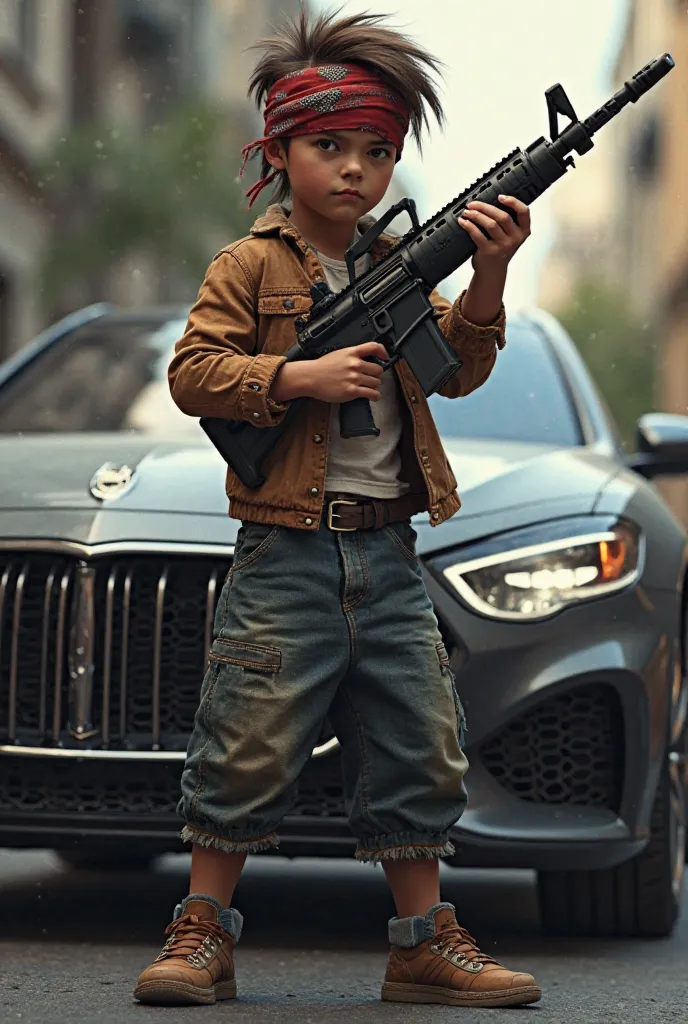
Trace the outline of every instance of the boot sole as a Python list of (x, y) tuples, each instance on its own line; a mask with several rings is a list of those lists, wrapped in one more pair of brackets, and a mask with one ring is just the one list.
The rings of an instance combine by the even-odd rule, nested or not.
[(385, 982), (382, 987), (381, 997), (383, 1001), (389, 1001), (415, 1003), (434, 1003), (458, 1006), (488, 1007), (506, 1007), (526, 1005), (540, 1001), (542, 993), (538, 986), (530, 986), (502, 991), (497, 990), (477, 993), (463, 992), (431, 985), (420, 985), (401, 983)]
[(155, 1005), (181, 1006), (186, 1005), (208, 1005), (220, 1000), (235, 998), (237, 994), (236, 980), (217, 984), (209, 989), (204, 989), (178, 981), (159, 981), (144, 982), (136, 987), (134, 994), (134, 998), (143, 1003)]

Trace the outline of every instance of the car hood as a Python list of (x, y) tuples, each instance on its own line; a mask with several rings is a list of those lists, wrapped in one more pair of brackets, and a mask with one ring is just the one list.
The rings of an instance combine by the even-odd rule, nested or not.
[[(29, 435), (0, 441), (0, 509), (114, 509), (141, 512), (182, 512), (201, 515), (227, 515), (223, 462), (212, 446), (201, 438), (197, 443), (184, 440), (164, 442), (144, 436), (109, 433), (74, 435)], [(133, 472), (131, 483), (124, 489), (103, 501), (91, 493), (91, 482), (106, 463), (129, 467)]]
[[(116, 434), (86, 434), (82, 435), (30, 435), (0, 440), (0, 510), (115, 510), (126, 512), (228, 517), (224, 483), (224, 463), (213, 447), (202, 437), (196, 441), (185, 439), (162, 442), (143, 436)], [(535, 506), (554, 501), (575, 500), (583, 512), (591, 511), (600, 488), (616, 469), (609, 459), (584, 448), (563, 449), (540, 444), (464, 439), (444, 439), (445, 449), (457, 479), (463, 507), (458, 519), (464, 520), (522, 506)], [(102, 501), (91, 493), (91, 482), (105, 463), (129, 466), (133, 472), (131, 483), (120, 492)]]
[(445, 438), (443, 444), (458, 483), (458, 489), (462, 502), (462, 516), (483, 515), (500, 509), (561, 499), (583, 499), (591, 509), (601, 486), (617, 469), (609, 459), (588, 448), (561, 448), (544, 444)]

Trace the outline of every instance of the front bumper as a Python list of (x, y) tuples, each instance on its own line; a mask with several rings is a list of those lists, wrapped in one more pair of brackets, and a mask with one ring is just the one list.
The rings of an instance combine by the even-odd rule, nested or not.
[[(456, 864), (566, 870), (607, 868), (640, 852), (649, 839), (649, 823), (660, 767), (665, 756), (673, 677), (677, 658), (678, 597), (671, 591), (648, 590), (641, 583), (603, 599), (574, 606), (550, 619), (531, 624), (482, 619), (472, 611), (430, 570), (425, 577), (452, 659), (457, 685), (468, 721), (469, 804), (455, 831)], [(519, 752), (519, 729), (526, 738), (538, 737), (518, 769), (512, 763)], [(555, 709), (568, 706), (568, 720), (556, 720)], [(548, 764), (546, 751), (558, 753), (556, 765)], [(552, 784), (542, 785), (542, 775), (548, 774)], [(603, 728), (599, 721), (603, 712), (608, 720)]]
[[(113, 806), (112, 763), (103, 762), (73, 762), (74, 779), (87, 779), (93, 806), (82, 804), (83, 782), (73, 790), (77, 799), (50, 800), (51, 807), (34, 813), (4, 807), (0, 824), (0, 846), (19, 848), (47, 847), (58, 849), (105, 841), (122, 843), (128, 850), (144, 848), (155, 854), (189, 851), (179, 838), (181, 824), (174, 811), (179, 785), (180, 766), (165, 766), (162, 790), (160, 773), (156, 771), (156, 792), (160, 799), (166, 793), (167, 808), (137, 806), (135, 800), (116, 811), (107, 808), (108, 795)], [(566, 809), (548, 821), (535, 808), (527, 809), (519, 823), (508, 832), (498, 820), (492, 828), (464, 826), (452, 836), (458, 851), (454, 863), (464, 866), (548, 869), (603, 868), (631, 857), (643, 847), (646, 838), (631, 837), (625, 824), (613, 814), (590, 809)], [(280, 848), (269, 852), (287, 856), (352, 857), (356, 844), (342, 809), (337, 755), (314, 762), (308, 774), (318, 783), (309, 790), (322, 789), (322, 778), (331, 779), (329, 815), (321, 798), (310, 809), (302, 799), (300, 811), (285, 818), (280, 829)], [(17, 775), (23, 776), (22, 791), (38, 800), (41, 793), (61, 791), (63, 778), (56, 780), (53, 759), (2, 757), (3, 798), (12, 785), (17, 799)], [(139, 794), (144, 800), (151, 792), (142, 776), (137, 774)], [(469, 786), (469, 800), (478, 800), (474, 789)]]
[[(647, 591), (641, 585), (603, 600), (579, 605), (547, 621), (528, 625), (483, 620), (468, 609), (430, 572), (425, 579), (448, 646), (468, 721), (469, 806), (454, 832), (457, 865), (569, 870), (607, 868), (634, 855), (647, 843), (650, 812), (665, 746), (675, 648), (676, 598), (671, 591)], [(166, 761), (161, 750), (157, 760), (99, 759), (97, 754), (78, 758), (37, 750), (28, 756), (0, 751), (0, 845), (16, 847), (64, 847), (88, 840), (116, 839), (158, 852), (188, 849), (177, 838), (182, 824), (176, 815), (182, 760)], [(538, 716), (539, 737), (548, 722), (541, 709), (572, 693), (590, 692), (591, 687), (614, 695), (605, 712), (613, 719), (614, 746), (603, 754), (614, 761), (606, 790), (595, 774), (596, 787), (575, 787), (576, 763), (564, 781), (572, 784), (568, 796), (558, 790), (546, 797), (518, 781), (513, 772), (495, 769), (494, 749)], [(281, 827), (279, 853), (287, 855), (351, 856), (355, 848), (344, 810), (338, 754), (312, 759), (303, 775), (297, 806)], [(562, 765), (580, 738), (560, 726), (554, 738)], [(563, 781), (559, 765), (557, 786)]]

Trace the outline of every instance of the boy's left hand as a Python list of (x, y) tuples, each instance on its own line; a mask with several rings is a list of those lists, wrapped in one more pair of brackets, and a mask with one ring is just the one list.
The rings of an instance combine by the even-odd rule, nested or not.
[[(529, 209), (526, 204), (512, 196), (499, 195), (499, 202), (514, 211), (516, 222), (508, 212), (478, 200), (469, 203), (457, 221), (476, 244), (477, 249), (472, 261), (474, 269), (500, 271), (504, 273), (509, 262), (519, 248), (531, 233)], [(489, 234), (489, 238), (484, 235), (481, 227)]]

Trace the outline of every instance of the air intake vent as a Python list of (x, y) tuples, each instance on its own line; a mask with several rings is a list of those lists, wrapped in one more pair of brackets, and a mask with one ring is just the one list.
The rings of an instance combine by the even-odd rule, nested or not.
[(621, 708), (616, 692), (607, 685), (594, 683), (547, 699), (510, 724), (482, 746), (480, 753), (483, 763), (503, 788), (525, 801), (544, 804), (567, 804), (604, 807), (617, 812), (620, 800), (624, 758)]

